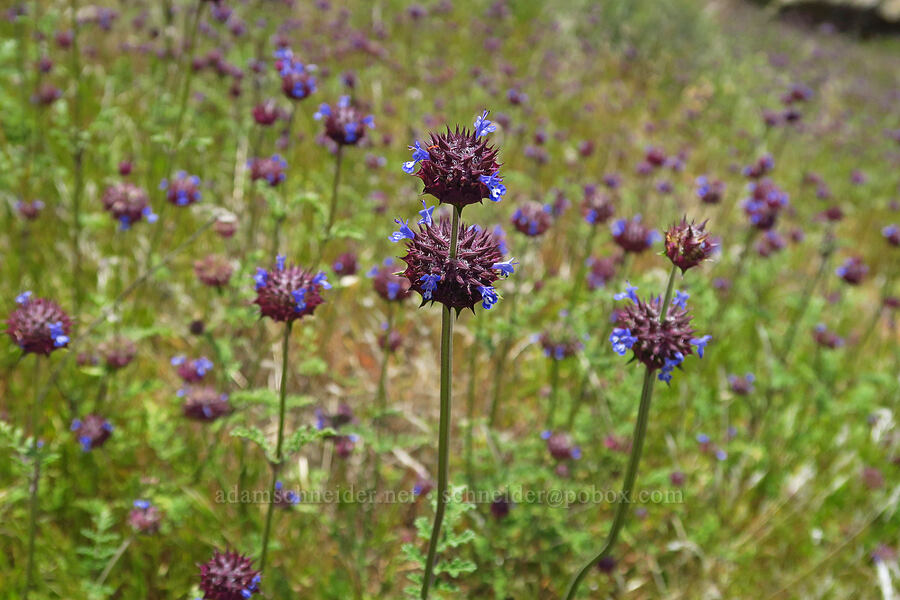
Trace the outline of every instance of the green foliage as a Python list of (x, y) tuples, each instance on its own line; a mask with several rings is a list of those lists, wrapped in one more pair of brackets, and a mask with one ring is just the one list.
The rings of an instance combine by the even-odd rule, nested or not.
[[(434, 569), (435, 578), (432, 590), (437, 594), (458, 592), (460, 588), (452, 581), (463, 575), (476, 572), (477, 564), (458, 555), (476, 538), (476, 533), (468, 528), (461, 529), (466, 513), (475, 509), (475, 505), (465, 499), (466, 495), (466, 486), (454, 486), (449, 490), (442, 530), (437, 549), (437, 557)], [(408, 571), (407, 576), (412, 585), (405, 588), (404, 592), (408, 598), (418, 598), (421, 590), (426, 559), (426, 555), (417, 544), (409, 543), (403, 545), (402, 552), (408, 562), (416, 565), (416, 570)], [(414, 521), (418, 539), (427, 546), (431, 534), (432, 524), (429, 518), (421, 517)], [(436, 507), (437, 498), (432, 499), (432, 510)]]

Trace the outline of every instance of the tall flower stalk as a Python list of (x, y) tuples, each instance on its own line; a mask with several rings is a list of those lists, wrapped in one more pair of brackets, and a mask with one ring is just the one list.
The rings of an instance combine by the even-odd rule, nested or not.
[(272, 475), (269, 498), (260, 556), (260, 571), (264, 570), (267, 559), (278, 477), (283, 458), (284, 432), (286, 409), (286, 396), (289, 362), (289, 341), (294, 321), (313, 314), (316, 308), (324, 302), (320, 292), (331, 287), (323, 273), (314, 274), (295, 265), (288, 265), (284, 256), (278, 256), (272, 269), (257, 268), (254, 279), (257, 296), (254, 302), (259, 306), (261, 315), (285, 324), (282, 342), (282, 366), (279, 396), (279, 418), (274, 456), (270, 460)]
[(420, 598), (426, 600), (434, 583), (434, 574), (449, 485), (449, 458), (452, 396), (453, 310), (457, 315), (464, 309), (474, 310), (479, 302), (484, 309), (489, 309), (501, 299), (492, 285), (499, 279), (513, 273), (515, 261), (503, 261), (500, 239), (477, 226), (467, 226), (460, 221), (463, 208), (487, 198), (498, 202), (506, 192), (496, 159), (497, 151), (480, 138), (497, 129), (488, 119), (486, 110), (474, 123), (474, 132), (458, 128), (439, 134), (431, 134), (431, 142), (425, 149), (419, 141), (409, 148), (413, 151), (412, 160), (404, 163), (402, 170), (423, 180), (424, 191), (453, 208), (450, 218), (432, 219), (433, 208), (423, 202), (417, 232), (410, 229), (409, 220), (395, 219), (400, 228), (389, 238), (395, 242), (405, 241), (407, 253), (402, 259), (408, 266), (402, 274), (410, 283), (411, 289), (421, 295), (423, 304), (442, 303), (440, 395), (436, 510), (425, 563)]
[(610, 555), (624, 526), (634, 488), (647, 430), (655, 379), (670, 383), (675, 367), (680, 368), (686, 356), (695, 353), (702, 358), (710, 336), (694, 337), (686, 304), (688, 296), (682, 292), (674, 292), (675, 277), (679, 268), (684, 272), (708, 258), (716, 248), (705, 231), (705, 224), (698, 226), (683, 221), (673, 226), (666, 233), (666, 254), (672, 263), (664, 298), (660, 304), (659, 298), (644, 301), (636, 295), (637, 288), (629, 285), (625, 291), (614, 296), (615, 300), (625, 300), (631, 303), (617, 314), (615, 328), (609, 338), (615, 352), (624, 356), (630, 349), (635, 359), (645, 365), (638, 415), (634, 430), (631, 451), (623, 485), (609, 532), (601, 549), (579, 570), (571, 581), (564, 596), (565, 600), (572, 600), (585, 577), (598, 562)]
[(32, 435), (30, 448), (28, 453), (33, 465), (32, 477), (29, 486), (29, 517), (25, 584), (22, 598), (27, 599), (34, 583), (35, 557), (39, 487), (41, 463), (41, 445), (39, 438), (41, 408), (43, 397), (40, 386), (36, 385), (42, 369), (41, 356), (48, 356), (54, 351), (68, 346), (70, 341), (71, 321), (68, 315), (53, 301), (43, 298), (34, 298), (32, 292), (26, 291), (16, 297), (17, 309), (13, 311), (7, 320), (7, 333), (12, 341), (19, 347), (23, 354), (35, 354), (35, 370), (32, 382), (36, 393), (31, 408), (30, 426)]
[(274, 499), (277, 485), (279, 468), (282, 458), (286, 404), (286, 397), (289, 347), (289, 343), (292, 326), (292, 321), (288, 321), (285, 326), (282, 344), (282, 366), (279, 395), (279, 418), (276, 443), (275, 463), (272, 464), (272, 479), (270, 487), (270, 493), (262, 542), (260, 558), (260, 571), (264, 570), (266, 564), (269, 539), (275, 505)]

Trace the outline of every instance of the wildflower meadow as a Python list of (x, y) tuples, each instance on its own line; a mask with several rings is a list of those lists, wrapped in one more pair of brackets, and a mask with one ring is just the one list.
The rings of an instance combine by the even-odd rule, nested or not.
[(6, 333), (0, 351), (0, 600), (487, 599), (897, 599), (900, 590), (900, 32), (888, 2), (860, 17), (845, 9), (727, 0), (99, 0), (4, 0), (0, 30), (0, 307)]

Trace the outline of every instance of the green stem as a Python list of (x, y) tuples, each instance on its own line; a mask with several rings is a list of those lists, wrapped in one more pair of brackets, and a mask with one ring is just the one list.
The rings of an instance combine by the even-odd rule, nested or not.
[(335, 166), (331, 198), (329, 208), (328, 217), (323, 239), (319, 246), (317, 257), (313, 264), (314, 266), (318, 264), (322, 257), (326, 246), (331, 240), (331, 234), (336, 218), (338, 198), (338, 193), (340, 181), (343, 151), (343, 145), (338, 145), (336, 153)]
[(830, 231), (826, 236), (821, 254), (821, 261), (818, 269), (814, 277), (809, 280), (803, 292), (801, 300), (801, 306), (792, 320), (785, 338), (784, 344), (780, 353), (782, 361), (787, 361), (788, 356), (793, 346), (793, 343), (799, 327), (807, 310), (818, 283), (826, 271), (833, 246), (827, 239), (830, 235)]
[(374, 490), (377, 495), (380, 486), (381, 454), (383, 443), (382, 419), (384, 419), (387, 408), (386, 397), (388, 364), (390, 355), (389, 349), (390, 339), (390, 334), (393, 328), (394, 311), (393, 304), (389, 302), (387, 310), (387, 327), (384, 333), (384, 342), (382, 346), (382, 359), (376, 398), (377, 416), (375, 424), (378, 443), (375, 450), (374, 471)]
[(73, 155), (75, 183), (74, 184), (72, 209), (73, 213), (73, 228), (72, 235), (73, 259), (74, 315), (79, 316), (83, 297), (81, 277), (82, 261), (80, 243), (82, 225), (81, 220), (81, 205), (83, 186), (83, 159), (84, 149), (79, 130), (80, 124), (81, 81), (80, 54), (78, 43), (77, 0), (70, 0), (69, 4), (71, 13), (72, 41), (71, 52), (72, 72), (75, 79), (75, 93), (72, 101)]
[[(453, 321), (450, 307), (444, 304), (442, 317), (440, 396), (440, 412), (438, 458), (438, 474), (436, 508), (435, 518), (429, 544), (421, 593), (421, 600), (427, 600), (432, 581), (442, 523), (445, 511), (449, 474), (450, 416), (451, 408), (452, 360), (452, 339)], [(452, 219), (449, 257), (451, 261), (456, 260), (460, 210), (455, 208)]]
[[(618, 500), (612, 525), (605, 542), (600, 551), (585, 564), (572, 580), (564, 597), (565, 600), (573, 600), (582, 581), (599, 560), (609, 555), (613, 548), (624, 525), (635, 483), (646, 434), (654, 384), (654, 371), (648, 367), (645, 372), (637, 421), (634, 429), (632, 447), (621, 495)], [(669, 277), (666, 294), (660, 312), (660, 323), (664, 322), (674, 289), (674, 282), (677, 269), (674, 264)]]
[(552, 430), (552, 427), (557, 406), (557, 401), (559, 382), (560, 361), (553, 356), (549, 356), (550, 364), (550, 382), (549, 407), (545, 429)]
[(467, 423), (465, 445), (465, 457), (467, 480), (469, 485), (472, 486), (473, 480), (473, 438), (475, 403), (475, 388), (477, 364), (476, 359), (478, 355), (477, 348), (477, 343), (481, 327), (481, 320), (476, 321), (476, 345), (469, 350), (468, 375), (467, 404)]
[(279, 469), (282, 461), (282, 453), (286, 406), (286, 397), (289, 343), (293, 321), (288, 321), (285, 327), (282, 349), (282, 368), (280, 388), (279, 422), (277, 436), (275, 461), (271, 464), (272, 470), (272, 481), (270, 489), (265, 527), (263, 536), (260, 563), (260, 570), (264, 572), (267, 556), (269, 539), (275, 504), (274, 500)]
[[(26, 575), (26, 581), (22, 600), (27, 600), (34, 581), (35, 553), (37, 526), (38, 498), (40, 471), (40, 456), (38, 448), (39, 421), (41, 397), (37, 392), (32, 405), (30, 424), (32, 434), (31, 457), (33, 464), (32, 479), (29, 492), (29, 526)], [(36, 392), (39, 388), (36, 383), (40, 374), (40, 359), (36, 354), (34, 376), (32, 383)]]

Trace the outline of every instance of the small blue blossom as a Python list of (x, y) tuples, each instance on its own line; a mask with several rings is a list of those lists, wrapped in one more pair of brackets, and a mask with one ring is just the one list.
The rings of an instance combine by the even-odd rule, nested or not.
[(399, 230), (391, 235), (389, 239), (393, 242), (398, 242), (404, 239), (415, 239), (415, 233), (408, 227), (408, 220), (404, 221), (399, 219), (395, 219), (395, 222), (400, 226)]
[(255, 288), (258, 290), (266, 285), (268, 278), (268, 272), (263, 268), (258, 267), (256, 273), (253, 277), (255, 284)]
[(485, 110), (479, 117), (477, 117), (474, 123), (474, 128), (476, 137), (481, 137), (487, 135), (488, 133), (496, 131), (497, 126), (489, 120), (487, 118), (489, 111)]
[(133, 502), (134, 507), (139, 509), (146, 510), (150, 508), (151, 504), (150, 502), (146, 500), (138, 499)]
[(76, 418), (77, 419), (73, 419), (72, 424), (71, 422), (70, 429), (71, 431), (75, 431), (79, 429), (80, 428), (82, 424), (81, 420)]
[(194, 363), (196, 372), (198, 376), (202, 377), (214, 367), (213, 363), (208, 358), (204, 357), (199, 357)]
[(159, 216), (153, 212), (150, 206), (146, 206), (142, 211), (142, 214), (146, 220), (150, 223), (157, 223)]
[(296, 309), (298, 311), (302, 311), (306, 309), (307, 305), (305, 301), (305, 297), (308, 291), (308, 288), (302, 288), (292, 292), (292, 296), (297, 304)]
[(355, 142), (358, 138), (358, 131), (359, 127), (358, 123), (354, 122), (350, 122), (345, 124), (344, 129), (344, 134), (345, 140), (349, 143)]
[(429, 159), (430, 155), (426, 149), (422, 148), (420, 142), (416, 141), (413, 146), (409, 146), (409, 149), (413, 151), (412, 160), (408, 161), (403, 164), (403, 171), (412, 175), (418, 162)]
[(570, 450), (570, 455), (573, 460), (579, 460), (582, 456), (582, 451), (580, 447), (579, 446), (575, 446)]
[(701, 358), (703, 358), (706, 345), (708, 344), (711, 339), (711, 335), (706, 335), (699, 338), (694, 338), (690, 340), (690, 343), (696, 347), (697, 354)]
[(313, 118), (316, 120), (320, 120), (324, 117), (332, 115), (330, 106), (324, 103), (319, 106), (318, 111), (313, 114)]
[(499, 301), (499, 297), (496, 292), (492, 286), (479, 286), (478, 289), (482, 296), (483, 301), (482, 304), (483, 308), (489, 309), (495, 304)]
[(276, 269), (280, 271), (282, 271), (285, 269), (285, 265), (286, 257), (283, 255), (277, 255), (276, 260)]
[(541, 439), (547, 440), (548, 439), (552, 436), (552, 431), (548, 430), (543, 430), (540, 435)]
[(502, 183), (502, 178), (499, 173), (495, 173), (489, 176), (481, 175), (479, 179), (484, 185), (488, 187), (490, 194), (490, 199), (495, 202), (500, 201), (502, 197), (506, 192), (506, 188)]
[(184, 355), (176, 355), (170, 360), (170, 364), (173, 366), (178, 366), (184, 363), (186, 358)]
[(312, 280), (312, 284), (321, 286), (323, 289), (327, 290), (332, 289), (332, 285), (327, 281), (327, 275), (321, 271), (314, 276)]
[(507, 277), (514, 273), (515, 264), (516, 265), (520, 264), (513, 258), (506, 261), (495, 263), (492, 265), (492, 269), (496, 269), (500, 271), (502, 277)]
[(386, 286), (388, 297), (391, 300), (395, 300), (400, 289), (399, 284), (393, 281), (389, 281)]
[(624, 328), (614, 328), (609, 337), (613, 350), (619, 355), (624, 356), (631, 347), (638, 341), (637, 337), (631, 335), (630, 329)]
[(626, 281), (626, 291), (614, 294), (614, 300), (619, 301), (629, 299), (636, 304), (638, 301), (638, 297), (634, 292), (640, 288), (632, 285)]
[(703, 433), (699, 433), (696, 437), (696, 441), (701, 444), (707, 444), (711, 441), (710, 440), (709, 436)]
[(684, 356), (680, 352), (676, 352), (674, 357), (666, 359), (664, 364), (659, 373), (658, 378), (660, 380), (670, 384), (672, 377), (672, 373), (675, 367), (679, 366), (684, 361)]
[(363, 124), (371, 129), (374, 129), (375, 127), (374, 117), (372, 115), (368, 115), (361, 120)]
[(439, 274), (425, 274), (420, 279), (422, 282), (422, 287), (424, 291), (423, 296), (425, 300), (431, 299), (433, 292), (436, 288), (438, 283), (443, 277)]
[(418, 224), (430, 226), (433, 222), (432, 214), (435, 208), (434, 206), (428, 207), (424, 199), (422, 201), (423, 206), (423, 210), (417, 212), (423, 217), (418, 221)]
[(69, 337), (65, 335), (62, 321), (57, 321), (57, 322), (49, 324), (49, 331), (54, 340), (54, 346), (58, 348), (64, 346), (70, 342)]
[(722, 461), (726, 460), (728, 455), (726, 451), (725, 450), (721, 448), (716, 450), (715, 455), (717, 459), (717, 460)]
[(17, 296), (15, 300), (16, 304), (20, 305), (24, 305), (28, 303), (32, 295), (33, 295), (31, 291), (24, 291)]
[(689, 294), (683, 291), (677, 290), (671, 302), (673, 306), (675, 306), (683, 310), (687, 310), (687, 301), (689, 298)]

